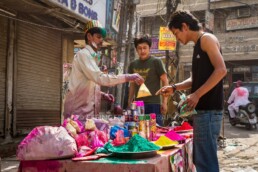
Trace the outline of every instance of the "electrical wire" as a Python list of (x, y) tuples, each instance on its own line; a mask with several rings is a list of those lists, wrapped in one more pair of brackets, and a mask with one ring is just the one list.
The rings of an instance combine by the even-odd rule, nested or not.
[(77, 31), (69, 29), (65, 29), (61, 28), (53, 27), (48, 26), (35, 23), (20, 19), (5, 15), (1, 14), (0, 15), (0, 16), (10, 19), (14, 20), (28, 24), (40, 27), (51, 29), (65, 32), (77, 33), (84, 34), (84, 32), (82, 31)]

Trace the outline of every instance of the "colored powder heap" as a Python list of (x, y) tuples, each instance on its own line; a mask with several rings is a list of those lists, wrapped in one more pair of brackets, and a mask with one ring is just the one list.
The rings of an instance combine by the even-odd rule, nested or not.
[(173, 141), (167, 137), (165, 136), (160, 136), (160, 138), (156, 141), (154, 143), (159, 146), (170, 146), (180, 144), (176, 141)]
[(174, 131), (188, 130), (189, 130), (193, 129), (191, 125), (187, 122), (184, 122), (182, 125), (175, 128), (174, 127)]
[(185, 140), (184, 137), (183, 137), (175, 132), (175, 131), (172, 130), (170, 131), (169, 132), (165, 134), (165, 136), (172, 140), (178, 141)]
[(159, 150), (160, 148), (159, 146), (155, 145), (156, 144), (150, 142), (144, 138), (136, 134), (124, 145), (116, 147), (110, 146), (109, 144), (108, 149), (109, 150), (113, 152), (139, 152), (150, 151)]

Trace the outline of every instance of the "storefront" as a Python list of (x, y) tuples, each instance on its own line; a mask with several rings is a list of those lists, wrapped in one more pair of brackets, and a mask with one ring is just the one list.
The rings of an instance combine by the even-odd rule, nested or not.
[[(18, 1), (14, 2), (9, 0), (5, 0), (0, 2), (0, 26), (1, 30), (0, 34), (1, 38), (0, 45), (0, 62), (1, 74), (0, 78), (2, 82), (0, 84), (0, 136), (9, 137), (27, 133), (36, 126), (47, 125), (53, 126), (61, 124), (62, 96), (62, 62), (68, 59), (72, 59), (73, 55), (73, 41), (79, 37), (83, 37), (84, 29), (84, 25), (83, 21), (89, 20), (83, 12), (80, 16), (73, 14), (65, 7), (54, 5), (62, 1), (56, 1), (52, 3), (48, 1), (41, 2), (37, 1)], [(84, 5), (84, 10), (87, 3), (83, 1), (81, 2), (77, 1), (78, 5), (75, 11), (78, 11), (80, 6)]]

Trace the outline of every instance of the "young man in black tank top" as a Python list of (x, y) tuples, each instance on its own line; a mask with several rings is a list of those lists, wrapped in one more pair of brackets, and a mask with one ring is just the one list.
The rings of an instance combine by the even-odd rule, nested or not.
[(192, 61), (192, 73), (191, 77), (182, 82), (161, 88), (157, 93), (166, 96), (173, 94), (175, 90), (180, 90), (191, 89), (191, 94), (187, 96), (187, 100), (183, 103), (187, 104), (188, 108), (197, 110), (197, 114), (193, 116), (193, 126), (194, 130), (193, 139), (193, 159), (197, 172), (219, 172), (219, 167), (217, 153), (217, 146), (216, 142), (220, 131), (222, 117), (223, 103), (223, 89), (222, 80), (227, 71), (225, 65), (220, 49), (220, 45), (216, 37), (212, 34), (203, 32), (200, 27), (199, 22), (192, 14), (186, 11), (177, 11), (172, 15), (168, 26), (170, 30), (176, 37), (178, 41), (185, 45), (191, 41), (195, 43)]

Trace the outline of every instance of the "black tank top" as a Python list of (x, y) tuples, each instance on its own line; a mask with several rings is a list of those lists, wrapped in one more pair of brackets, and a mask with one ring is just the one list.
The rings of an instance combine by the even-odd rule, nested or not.
[[(201, 39), (202, 35), (198, 40), (195, 46), (194, 45), (194, 50), (192, 60), (192, 87), (191, 92), (193, 93), (194, 92), (204, 84), (208, 79), (214, 70), (214, 68), (209, 59), (208, 54), (201, 49)], [(222, 110), (223, 108), (223, 84), (222, 79), (217, 85), (204, 95), (201, 97), (196, 107), (196, 110)]]

